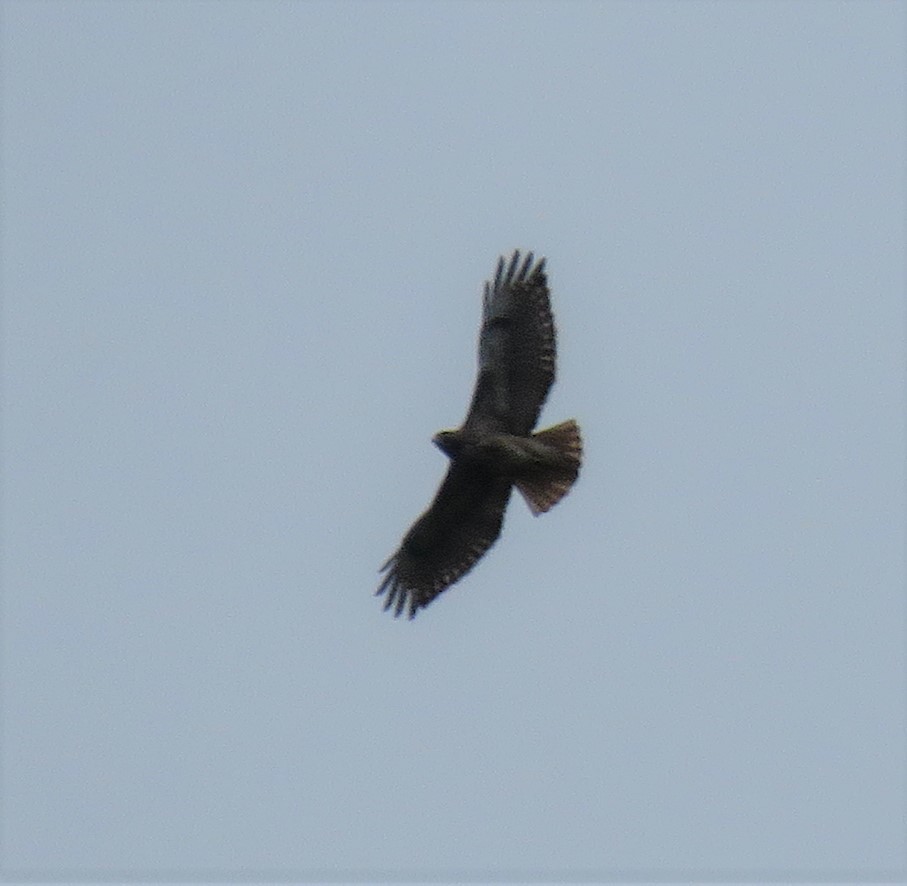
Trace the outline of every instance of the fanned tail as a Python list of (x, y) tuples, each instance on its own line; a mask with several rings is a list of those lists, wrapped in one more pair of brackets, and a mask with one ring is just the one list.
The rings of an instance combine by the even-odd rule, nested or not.
[(572, 419), (534, 434), (532, 439), (544, 444), (552, 450), (552, 464), (540, 467), (527, 476), (520, 478), (515, 484), (534, 515), (546, 512), (565, 496), (572, 486), (578, 475), (582, 457), (582, 440), (578, 424)]

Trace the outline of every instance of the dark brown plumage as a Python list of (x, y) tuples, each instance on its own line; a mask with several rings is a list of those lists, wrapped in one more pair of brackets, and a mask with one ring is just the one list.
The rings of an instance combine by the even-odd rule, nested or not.
[(461, 429), (439, 432), (433, 440), (451, 460), (447, 474), (429, 509), (411, 526), (398, 549), (381, 568), (386, 573), (376, 594), (387, 594), (385, 609), (393, 608), (397, 616), (407, 607), (410, 618), (471, 569), (498, 538), (512, 487), (517, 486), (534, 515), (548, 510), (567, 493), (578, 475), (583, 449), (578, 425), (572, 420), (537, 433), (532, 432), (555, 376), (556, 343), (543, 258), (534, 264), (532, 252), (522, 261), (516, 250), (507, 264), (501, 257), (493, 283), (485, 283), (477, 381), (468, 413)]

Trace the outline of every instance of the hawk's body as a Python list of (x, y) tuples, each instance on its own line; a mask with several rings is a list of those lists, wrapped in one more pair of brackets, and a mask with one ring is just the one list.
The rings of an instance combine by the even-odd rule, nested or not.
[(388, 593), (385, 609), (394, 607), (396, 616), (408, 605), (410, 618), (466, 573), (498, 538), (512, 487), (516, 484), (534, 514), (546, 511), (565, 495), (578, 475), (582, 451), (579, 428), (572, 420), (537, 433), (532, 432), (555, 375), (555, 335), (543, 259), (534, 264), (531, 252), (521, 264), (519, 251), (514, 253), (508, 265), (500, 258), (493, 284), (485, 284), (477, 382), (470, 407), (461, 429), (440, 432), (433, 440), (451, 460), (448, 472), (431, 506), (408, 531), (396, 553), (381, 568), (388, 571), (376, 593)]

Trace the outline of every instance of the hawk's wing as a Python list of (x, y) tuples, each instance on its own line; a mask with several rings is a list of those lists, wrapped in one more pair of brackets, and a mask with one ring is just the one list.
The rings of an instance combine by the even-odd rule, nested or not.
[(431, 506), (410, 528), (398, 549), (381, 569), (387, 572), (376, 594), (388, 593), (384, 609), (394, 607), (397, 616), (407, 605), (411, 619), (419, 608), (426, 606), (439, 594), (469, 571), (499, 537), (512, 483), (479, 472), (474, 466), (453, 461)]
[(534, 427), (555, 375), (555, 334), (543, 258), (533, 265), (533, 254), (529, 253), (521, 263), (519, 251), (515, 251), (508, 264), (500, 257), (493, 283), (485, 282), (482, 323), (479, 340), (478, 374), (471, 404), (464, 424), (466, 428), (528, 436)]

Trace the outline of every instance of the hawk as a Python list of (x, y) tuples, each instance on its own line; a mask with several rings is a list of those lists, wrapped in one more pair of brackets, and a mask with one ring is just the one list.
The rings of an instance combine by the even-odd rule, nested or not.
[(375, 595), (387, 594), (384, 610), (393, 608), (396, 617), (407, 607), (409, 619), (467, 573), (498, 539), (513, 486), (519, 490), (534, 516), (550, 509), (568, 492), (578, 475), (583, 449), (578, 425), (573, 419), (533, 434), (539, 414), (555, 376), (556, 343), (544, 259), (535, 262), (531, 252), (523, 260), (517, 250), (508, 261), (500, 257), (493, 282), (485, 282), (478, 350), (478, 372), (471, 403), (461, 428), (436, 433), (432, 441), (451, 459), (447, 473), (431, 505), (406, 533), (398, 549), (379, 570), (385, 575)]

